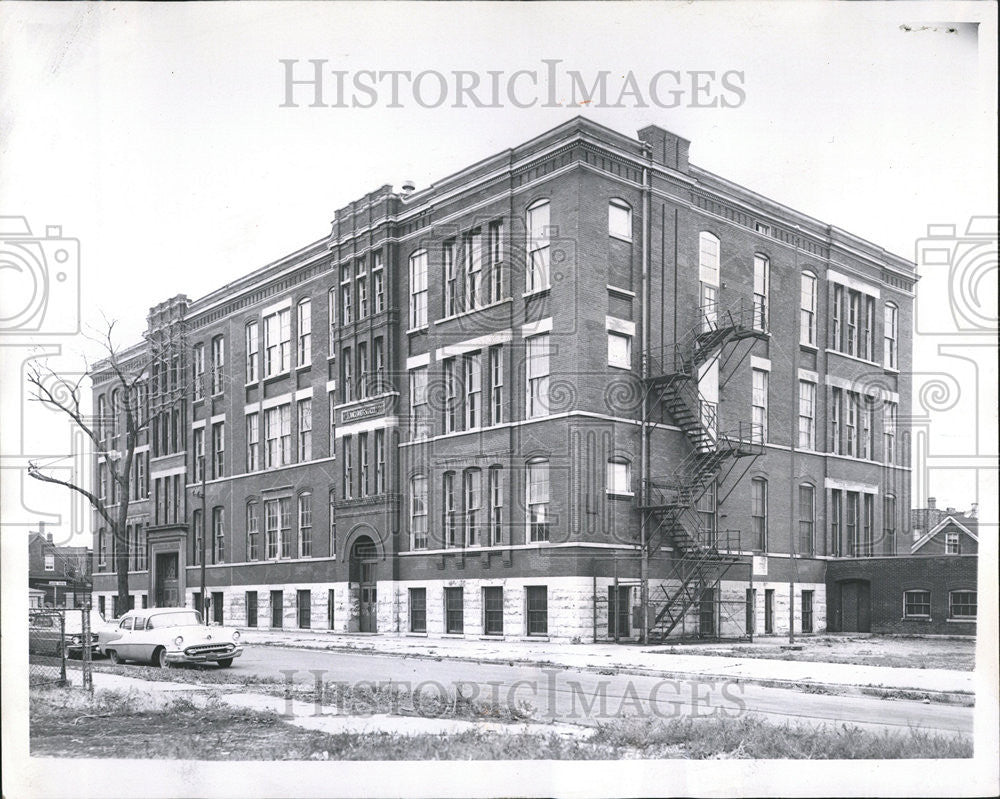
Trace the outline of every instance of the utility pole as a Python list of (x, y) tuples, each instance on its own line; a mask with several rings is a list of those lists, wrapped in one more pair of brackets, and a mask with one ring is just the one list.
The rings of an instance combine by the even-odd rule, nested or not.
[(206, 596), (206, 539), (207, 529), (206, 506), (206, 459), (204, 454), (200, 455), (201, 479), (201, 531), (200, 554), (200, 586), (201, 606), (204, 626), (208, 626), (208, 620)]

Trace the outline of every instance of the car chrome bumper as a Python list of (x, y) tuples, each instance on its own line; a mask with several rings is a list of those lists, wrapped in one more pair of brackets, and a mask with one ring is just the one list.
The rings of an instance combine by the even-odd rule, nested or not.
[(215, 662), (225, 659), (237, 658), (243, 654), (243, 647), (238, 646), (231, 651), (224, 653), (217, 652), (188, 654), (182, 651), (176, 652), (167, 652), (166, 659), (169, 663), (192, 663)]

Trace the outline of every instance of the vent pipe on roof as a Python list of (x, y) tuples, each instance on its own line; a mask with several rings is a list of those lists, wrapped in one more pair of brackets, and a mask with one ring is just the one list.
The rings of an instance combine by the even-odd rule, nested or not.
[(404, 199), (410, 196), (415, 190), (415, 185), (412, 180), (404, 180), (401, 186), (401, 194)]

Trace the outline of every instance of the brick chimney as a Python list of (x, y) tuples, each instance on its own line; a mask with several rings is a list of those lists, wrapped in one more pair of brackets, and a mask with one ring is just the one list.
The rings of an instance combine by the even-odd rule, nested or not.
[(928, 505), (928, 508), (932, 510), (936, 509), (936, 497), (929, 497), (927, 501)]
[(653, 161), (680, 172), (689, 172), (689, 166), (688, 155), (690, 142), (656, 125), (650, 125), (638, 131), (637, 135), (640, 140), (650, 146)]

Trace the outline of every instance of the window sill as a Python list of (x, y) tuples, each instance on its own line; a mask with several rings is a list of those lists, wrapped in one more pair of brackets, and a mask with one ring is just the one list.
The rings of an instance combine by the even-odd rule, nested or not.
[(970, 617), (966, 618), (947, 618), (945, 622), (952, 623), (975, 624), (977, 621), (976, 617)]
[(631, 364), (626, 365), (615, 363), (608, 362), (608, 367), (631, 372), (632, 368)]
[(418, 327), (407, 329), (405, 332), (406, 335), (413, 335), (419, 333), (426, 333), (428, 330), (428, 325), (424, 325)]
[(633, 239), (631, 237), (627, 238), (623, 236), (608, 232), (609, 238), (631, 244), (633, 243)]
[(405, 634), (406, 637), (427, 638), (428, 636), (426, 631), (422, 632), (418, 631), (410, 631)]
[(628, 500), (632, 499), (636, 495), (632, 492), (628, 492), (616, 491), (607, 490), (605, 495), (612, 499), (624, 499)]
[(296, 367), (295, 371), (298, 372), (305, 370), (311, 369), (311, 361), (310, 363), (302, 364)]
[(887, 366), (883, 366), (883, 371), (890, 374), (899, 375), (900, 373), (899, 369), (893, 367)]
[(265, 383), (269, 381), (290, 377), (291, 371), (289, 370), (283, 370), (285, 371), (278, 372), (268, 375), (266, 375), (263, 379)]
[(466, 637), (464, 633), (443, 633), (442, 636), (443, 638), (454, 639), (465, 639)]
[(932, 617), (926, 616), (905, 616), (901, 618), (901, 621), (905, 621), (920, 622), (928, 623), (933, 621)]
[(486, 310), (492, 309), (507, 303), (513, 302), (512, 297), (506, 297), (496, 301), (468, 310), (452, 314), (436, 319), (433, 323), (435, 326), (464, 317)]
[(538, 296), (549, 295), (552, 286), (548, 286), (543, 288), (531, 290), (523, 293), (522, 297), (526, 299)]
[(835, 349), (828, 348), (824, 350), (827, 355), (831, 354), (870, 366), (873, 366), (881, 369), (883, 367), (881, 363), (862, 358), (859, 356), (849, 354)]
[(637, 296), (636, 293), (630, 290), (614, 286), (607, 284), (607, 288), (608, 292), (634, 299)]

